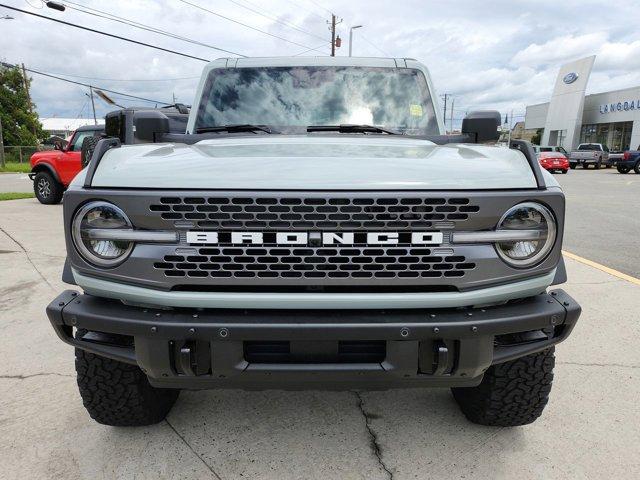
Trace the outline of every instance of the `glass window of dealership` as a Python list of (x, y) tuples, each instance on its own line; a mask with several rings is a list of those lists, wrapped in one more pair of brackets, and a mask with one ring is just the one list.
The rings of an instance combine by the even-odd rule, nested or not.
[[(581, 125), (576, 136), (576, 143), (601, 143), (605, 145), (613, 152), (620, 152), (631, 149), (636, 149), (640, 143), (640, 87), (630, 89), (587, 95), (585, 99)], [(541, 129), (545, 127), (545, 121), (549, 103), (527, 106), (525, 121), (525, 129)], [(566, 131), (551, 131), (548, 142), (571, 149), (577, 145), (564, 145)]]
[(622, 151), (630, 149), (631, 135), (633, 124), (632, 120), (627, 122), (622, 122), (602, 124), (594, 124), (582, 125), (580, 136), (580, 143), (600, 143), (608, 146), (611, 151)]

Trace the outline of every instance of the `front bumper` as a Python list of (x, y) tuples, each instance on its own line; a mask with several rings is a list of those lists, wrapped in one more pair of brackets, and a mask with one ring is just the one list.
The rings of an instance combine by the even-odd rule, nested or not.
[[(47, 314), (58, 336), (66, 343), (93, 353), (140, 366), (155, 386), (193, 389), (206, 388), (327, 388), (338, 389), (361, 388), (379, 389), (419, 386), (471, 386), (479, 383), (485, 370), (490, 366), (545, 349), (567, 338), (580, 315), (580, 306), (562, 290), (556, 290), (499, 306), (481, 309), (352, 310), (348, 311), (328, 310), (156, 310), (124, 305), (118, 301), (85, 295), (67, 289), (47, 306)], [(88, 333), (74, 336), (74, 328)]]

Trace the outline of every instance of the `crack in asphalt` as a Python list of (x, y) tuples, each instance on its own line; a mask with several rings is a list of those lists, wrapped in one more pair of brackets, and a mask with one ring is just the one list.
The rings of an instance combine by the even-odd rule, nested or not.
[(53, 372), (42, 372), (33, 374), (25, 375), (0, 375), (0, 379), (9, 379), (24, 380), (35, 377), (44, 376), (49, 376), (70, 377), (74, 377), (74, 375), (68, 374), (64, 374)]
[(377, 459), (379, 465), (391, 480), (394, 478), (393, 474), (387, 467), (382, 458), (382, 450), (379, 444), (377, 434), (372, 429), (370, 423), (372, 417), (371, 414), (367, 413), (364, 408), (364, 401), (359, 391), (353, 391), (357, 399), (357, 405), (365, 420), (365, 426), (370, 438), (370, 446), (373, 453)]
[(194, 449), (186, 440), (169, 421), (169, 420), (165, 418), (165, 422), (189, 449), (206, 467), (217, 480), (223, 480), (217, 473)]
[(28, 261), (34, 269), (42, 279), (51, 289), (55, 291), (55, 289), (52, 284), (48, 281), (32, 260), (28, 252), (21, 243), (0, 226), (0, 230), (19, 247), (24, 253)]
[(640, 365), (630, 365), (614, 363), (592, 363), (570, 362), (556, 362), (556, 363), (564, 365), (590, 366), (601, 367), (612, 367), (627, 368), (636, 369), (640, 368)]

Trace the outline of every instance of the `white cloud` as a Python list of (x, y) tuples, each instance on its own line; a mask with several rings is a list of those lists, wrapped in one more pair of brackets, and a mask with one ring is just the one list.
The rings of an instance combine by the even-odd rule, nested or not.
[(532, 43), (522, 50), (518, 51), (513, 58), (512, 63), (516, 65), (526, 65), (534, 68), (537, 67), (562, 63), (569, 60), (587, 56), (596, 53), (607, 39), (607, 33), (602, 31), (577, 36), (569, 35), (560, 36), (549, 40), (542, 44)]
[[(495, 108), (523, 113), (526, 105), (548, 100), (560, 63), (593, 54), (598, 55), (588, 91), (601, 91), (640, 85), (640, 31), (629, 26), (629, 17), (637, 8), (637, 0), (621, 0), (605, 3), (600, 0), (524, 0), (516, 2), (505, 0), (459, 0), (444, 2), (406, 0), (391, 3), (387, 0), (272, 0), (259, 2), (255, 0), (216, 1), (189, 0), (224, 15), (303, 45), (316, 48), (324, 42), (323, 51), (329, 52), (329, 39), (326, 22), (330, 15), (318, 3), (344, 18), (338, 29), (344, 43), (338, 55), (347, 55), (349, 25), (363, 24), (364, 28), (355, 31), (354, 55), (381, 56), (383, 51), (395, 56), (417, 58), (429, 67), (438, 92), (455, 94), (455, 118), (461, 118), (465, 111), (476, 108)], [(191, 103), (203, 63), (100, 36), (0, 8), (0, 16), (10, 12), (15, 20), (0, 20), (0, 59), (48, 72), (72, 74), (94, 78), (79, 81), (162, 101), (171, 101), (173, 94), (182, 102)], [(303, 48), (237, 25), (177, 1), (82, 0), (82, 4), (249, 56), (289, 55), (301, 52)], [(11, 5), (52, 17), (210, 59), (229, 55), (204, 47), (190, 44), (70, 10), (62, 13), (48, 9), (36, 10), (21, 0), (6, 0)], [(33, 97), (42, 116), (76, 116), (84, 105), (84, 116), (88, 113), (84, 88), (33, 75)], [(294, 24), (311, 35), (289, 28), (238, 5), (243, 4), (266, 15)], [(98, 102), (98, 115), (104, 115), (110, 108)], [(140, 103), (120, 99), (126, 106)], [(29, 0), (34, 6), (41, 0)]]

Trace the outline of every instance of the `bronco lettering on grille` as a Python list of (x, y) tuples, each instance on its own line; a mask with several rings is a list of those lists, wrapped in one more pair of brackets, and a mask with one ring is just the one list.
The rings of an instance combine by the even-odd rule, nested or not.
[(186, 231), (187, 244), (221, 244), (240, 245), (244, 244), (257, 245), (267, 244), (284, 245), (394, 245), (400, 244), (421, 245), (439, 245), (443, 243), (443, 233), (435, 231), (425, 232), (267, 232), (245, 231), (241, 232), (229, 231)]

